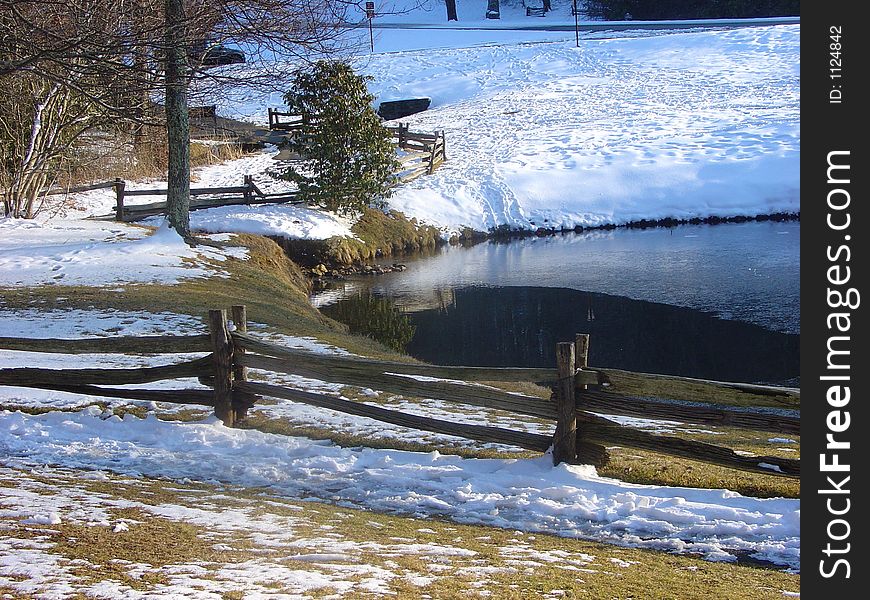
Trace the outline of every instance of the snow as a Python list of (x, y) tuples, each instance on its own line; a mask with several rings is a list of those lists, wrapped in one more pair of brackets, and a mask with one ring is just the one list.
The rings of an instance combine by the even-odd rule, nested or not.
[[(586, 33), (577, 49), (571, 32), (533, 32), (549, 41), (529, 44), (530, 31), (486, 31), (488, 44), (469, 38), (482, 32), (442, 30), (381, 30), (381, 38), (395, 37), (396, 48), (355, 59), (356, 69), (374, 78), (368, 86), (378, 102), (423, 96), (432, 99), (430, 109), (401, 120), (419, 132), (446, 131), (449, 158), (435, 173), (398, 188), (389, 206), (454, 234), (465, 226), (484, 231), (500, 226), (528, 229), (620, 224), (643, 219), (750, 216), (799, 211), (799, 24), (730, 29), (612, 33), (605, 40)], [(267, 106), (280, 106), (280, 94), (244, 89), (219, 102), (220, 112), (255, 122), (265, 122)], [(420, 12), (395, 19), (421, 19)]]
[(245, 254), (235, 249), (221, 251), (206, 247), (192, 248), (173, 230), (164, 224), (151, 233), (148, 229), (82, 220), (52, 220), (44, 223), (4, 218), (0, 222), (0, 286), (69, 285), (85, 285), (102, 286), (130, 282), (172, 284), (187, 279), (211, 276), (226, 276), (218, 264), (230, 257), (243, 258)]
[(390, 205), (413, 216), (455, 231), (465, 225), (483, 231), (502, 225), (524, 229), (565, 228), (671, 217), (744, 216), (799, 211), (799, 26), (782, 26), (584, 42), (579, 49), (568, 43), (493, 46), (404, 53), (400, 63), (376, 55), (365, 69), (375, 77), (374, 91), (382, 98), (431, 96), (431, 110), (402, 120), (418, 131), (445, 130), (448, 142), (448, 160), (431, 176), (421, 178), (398, 190)]
[[(485, 2), (462, 3), (460, 22), (499, 30), (383, 29), (378, 35), (391, 46), (352, 57), (356, 69), (372, 78), (368, 86), (378, 102), (402, 98), (429, 97), (431, 109), (404, 119), (414, 131), (446, 131), (449, 159), (433, 174), (398, 187), (388, 206), (441, 228), (446, 236), (468, 227), (483, 231), (502, 226), (518, 229), (567, 228), (626, 223), (643, 219), (725, 217), (799, 212), (799, 67), (800, 25), (764, 25), (735, 28), (609, 32), (606, 37), (585, 31), (578, 49), (571, 32), (505, 30), (529, 20), (514, 7), (503, 6), (501, 23), (484, 23)], [(192, 227), (207, 232), (245, 232), (313, 239), (350, 235), (351, 220), (296, 205), (215, 208), (192, 213)], [(260, 154), (197, 170), (195, 186), (239, 185), (247, 174), (266, 192), (291, 190), (291, 184), (273, 179), (275, 147)], [(281, 93), (238, 85), (212, 97), (221, 115), (265, 124), (267, 107), (281, 106)], [(82, 216), (108, 213), (114, 202), (112, 190), (98, 190), (75, 195)], [(441, 4), (431, 9), (384, 17), (384, 23), (442, 26)], [(130, 182), (130, 189), (161, 187), (165, 182)], [(546, 17), (549, 25), (567, 11), (566, 5)], [(277, 62), (272, 68), (292, 73), (294, 64)], [(133, 202), (154, 202), (154, 197), (133, 197)]]
[(32, 416), (20, 412), (0, 411), (0, 448), (6, 464), (28, 465), (57, 464), (83, 469), (109, 470), (126, 475), (179, 479), (185, 477), (249, 487), (261, 487), (288, 497), (315, 497), (386, 511), (412, 515), (438, 515), (462, 522), (596, 539), (619, 544), (701, 554), (712, 560), (735, 560), (729, 549), (749, 551), (753, 557), (798, 570), (799, 566), (799, 500), (757, 499), (726, 491), (634, 485), (598, 476), (592, 467), (561, 465), (553, 468), (550, 456), (523, 460), (477, 459), (389, 450), (343, 448), (324, 442), (225, 427), (213, 417), (197, 423), (168, 423), (151, 416), (101, 419), (101, 409), (90, 407), (78, 412), (53, 412)]
[[(460, 2), (460, 23), (488, 30), (445, 30), (439, 2), (427, 11), (378, 19), (410, 28), (379, 30), (375, 54), (354, 58), (359, 70), (373, 77), (370, 86), (378, 101), (415, 96), (431, 97), (432, 109), (404, 120), (416, 131), (446, 130), (449, 159), (435, 172), (397, 190), (389, 205), (452, 234), (463, 227), (565, 228), (668, 217), (734, 216), (799, 211), (799, 25), (766, 25), (735, 29), (586, 33), (578, 50), (571, 32), (503, 30), (506, 24), (526, 23), (516, 7), (503, 3), (501, 23), (484, 22), (482, 0)], [(599, 476), (592, 467), (552, 466), (549, 455), (534, 459), (466, 459), (441, 454), (340, 447), (327, 442), (225, 427), (213, 418), (187, 423), (114, 416), (86, 396), (0, 386), (0, 403), (56, 410), (37, 415), (0, 410), (0, 466), (40, 470), (47, 464), (87, 470), (86, 480), (109, 481), (118, 474), (261, 488), (290, 499), (311, 497), (374, 510), (509, 528), (521, 532), (542, 532), (732, 561), (742, 553), (797, 571), (800, 556), (799, 499), (753, 499), (729, 491), (635, 485)], [(191, 278), (226, 276), (225, 261), (246, 259), (243, 248), (190, 247), (158, 218), (146, 220), (153, 228), (86, 218), (110, 213), (116, 200), (111, 190), (93, 190), (52, 206), (35, 220), (0, 219), (0, 287), (63, 285), (106, 286), (121, 294), (128, 283), (174, 284)], [(301, 595), (320, 588), (390, 593), (387, 583), (397, 574), (375, 566), (342, 564), (340, 572), (312, 571), (306, 566), (346, 562), (358, 547), (333, 540), (329, 535), (301, 546), (294, 565), (244, 562), (224, 571), (221, 583), (199, 578), (200, 565), (177, 565), (163, 573), (176, 589), (196, 581), (207, 598), (226, 591), (234, 578), (249, 583), (255, 598), (276, 580)], [(30, 308), (4, 311), (0, 336), (71, 337), (205, 330), (201, 319), (167, 313)], [(244, 232), (308, 239), (351, 236), (352, 220), (297, 205), (216, 208), (191, 213), (192, 227), (223, 243)], [(141, 505), (70, 491), (54, 494), (12, 486), (0, 487), (0, 515), (37, 528), (84, 521), (122, 536), (138, 526), (134, 520), (113, 518), (109, 509)], [(73, 594), (71, 564), (47, 551), (48, 543), (0, 538), (0, 586), (15, 582), (15, 592), (51, 597)], [(290, 544), (293, 518), (167, 505), (146, 507), (153, 514), (213, 528), (254, 527), (258, 549)], [(470, 443), (286, 402), (253, 408), (301, 425), (317, 425), (353, 434), (421, 442)], [(415, 402), (363, 389), (363, 400), (407, 411), (550, 434), (552, 425), (475, 408), (459, 414), (456, 407), (430, 398)], [(197, 170), (195, 187), (239, 185), (247, 174), (266, 192), (287, 191), (289, 184), (271, 178), (275, 148), (254, 155)], [(40, 354), (0, 350), (3, 367), (154, 366), (167, 357)], [(221, 113), (263, 123), (267, 106), (277, 106), (276, 95), (243, 89), (216, 99)], [(471, 557), (464, 548), (397, 539), (395, 546), (373, 548), (383, 556)], [(333, 355), (347, 352), (312, 339), (279, 335), (253, 323), (251, 329), (278, 343)], [(273, 382), (339, 396), (343, 387), (326, 381), (274, 376)], [(559, 559), (516, 547), (501, 550), (514, 569)], [(90, 596), (147, 597), (108, 580), (88, 590)], [(678, 430), (682, 423), (626, 419), (632, 426)], [(583, 555), (561, 564), (583, 571), (593, 558)], [(128, 189), (164, 188), (166, 182), (136, 181)], [(560, 5), (546, 22), (571, 22)], [(427, 573), (406, 577), (420, 587), (433, 580)], [(473, 564), (466, 568), (484, 577), (490, 567)], [(611, 566), (629, 568), (632, 562), (610, 559)], [(202, 387), (194, 379), (169, 384)], [(157, 198), (141, 196), (129, 200), (146, 204)], [(770, 438), (769, 443), (796, 443), (788, 438)]]

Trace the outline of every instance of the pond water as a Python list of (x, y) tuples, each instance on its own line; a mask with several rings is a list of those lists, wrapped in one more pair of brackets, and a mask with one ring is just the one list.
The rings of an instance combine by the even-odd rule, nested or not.
[(405, 271), (342, 282), (312, 298), (328, 314), (330, 305), (361, 293), (390, 298), (416, 327), (407, 352), (434, 363), (505, 366), (548, 366), (553, 364), (555, 342), (571, 340), (576, 332), (591, 333), (590, 365), (724, 380), (795, 384), (799, 381), (799, 222), (789, 221), (600, 231), (498, 242), (485, 242), (469, 248), (449, 247), (426, 257), (402, 260), (409, 268)]

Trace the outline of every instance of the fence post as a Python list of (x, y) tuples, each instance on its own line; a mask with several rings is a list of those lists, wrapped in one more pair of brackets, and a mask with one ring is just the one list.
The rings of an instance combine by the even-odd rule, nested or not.
[[(578, 333), (575, 336), (575, 366), (578, 370), (583, 369), (588, 367), (588, 355), (590, 339), (590, 335)], [(578, 389), (586, 389), (587, 386), (583, 385), (578, 385)]]
[[(235, 343), (235, 338), (233, 341), (233, 378), (234, 382), (243, 382), (247, 381), (247, 368), (236, 363), (237, 359), (245, 354), (245, 350)], [(247, 328), (246, 305), (235, 305), (231, 307), (231, 316), (236, 332), (247, 333)], [(248, 404), (238, 404), (234, 406), (234, 423), (239, 421), (247, 416)]]
[(575, 386), (575, 350), (574, 343), (568, 342), (559, 342), (556, 347), (556, 354), (558, 377), (555, 397), (557, 405), (557, 423), (554, 436), (553, 461), (554, 465), (564, 462), (575, 462), (577, 454)]
[(244, 185), (246, 188), (244, 192), (243, 191), (244, 199), (246, 204), (252, 204), (253, 186), (253, 175), (244, 175)]
[(442, 147), (442, 160), (445, 161), (447, 160), (446, 149), (446, 135), (444, 130), (441, 131)]
[[(578, 426), (576, 435), (577, 457), (579, 462), (585, 462), (600, 466), (607, 462), (607, 450), (602, 446), (596, 445), (583, 441), (582, 426)], [(589, 334), (576, 333), (574, 347), (575, 352), (574, 365), (577, 372), (588, 366)], [(583, 397), (581, 391), (587, 389), (586, 385), (579, 383), (575, 376), (575, 410), (581, 406)]]
[(233, 347), (227, 324), (227, 311), (223, 309), (209, 310), (208, 322), (213, 354), (213, 362), (215, 373), (214, 389), (215, 415), (222, 420), (227, 427), (233, 427), (232, 389)]
[(116, 194), (116, 221), (123, 221), (124, 219), (123, 213), (124, 207), (125, 181), (120, 178), (115, 178), (113, 186)]

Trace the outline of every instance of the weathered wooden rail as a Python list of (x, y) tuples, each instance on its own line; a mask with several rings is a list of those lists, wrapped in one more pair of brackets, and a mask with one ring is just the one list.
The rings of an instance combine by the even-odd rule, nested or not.
[(437, 132), (433, 134), (418, 133), (409, 131), (409, 126), (399, 122), (399, 125), (386, 127), (392, 134), (398, 148), (402, 153), (399, 158), (400, 167), (396, 174), (400, 183), (406, 183), (423, 175), (432, 174), (439, 165), (446, 160), (446, 139), (444, 131)]
[[(72, 369), (0, 368), (0, 384), (108, 397), (211, 406), (228, 427), (245, 417), (247, 410), (263, 397), (274, 397), (408, 427), (481, 441), (507, 444), (542, 452), (552, 448), (554, 462), (590, 462), (597, 465), (607, 461), (606, 445), (643, 449), (743, 470), (794, 477), (800, 474), (800, 460), (768, 456), (747, 456), (721, 446), (675, 437), (658, 435), (615, 423), (605, 415), (622, 415), (799, 435), (800, 419), (750, 410), (726, 408), (703, 403), (690, 403), (631, 397), (605, 392), (598, 383), (607, 379), (607, 372), (587, 367), (589, 336), (580, 334), (573, 342), (558, 343), (556, 368), (475, 367), (428, 365), (313, 353), (272, 344), (247, 333), (246, 311), (244, 306), (233, 306), (230, 314), (234, 327), (229, 329), (227, 310), (209, 311), (209, 335), (122, 337), (91, 339), (32, 339), (0, 337), (0, 349), (74, 354), (93, 353), (124, 353), (147, 354), (203, 353), (201, 357), (169, 365), (131, 369)], [(249, 380), (250, 371), (293, 374), (351, 386), (371, 388), (393, 394), (429, 398), (505, 411), (556, 423), (553, 436), (431, 418), (316, 393)], [(482, 382), (534, 382), (548, 384), (554, 392), (549, 399), (507, 392)], [(106, 387), (194, 377), (212, 388), (146, 389)]]
[(301, 130), (307, 123), (303, 115), (286, 112), (271, 108), (268, 108), (268, 123), (269, 129), (279, 131), (292, 132)]
[[(190, 211), (223, 206), (267, 204), (278, 203), (295, 203), (299, 202), (296, 192), (264, 193), (258, 188), (250, 175), (245, 175), (242, 186), (233, 186), (202, 188), (190, 188), (190, 205)], [(130, 190), (126, 189), (126, 182), (117, 178), (113, 185), (116, 195), (115, 220), (120, 221), (133, 221), (165, 213), (168, 206), (166, 201), (143, 204), (127, 204), (126, 199), (131, 197), (152, 196), (166, 196), (168, 189), (150, 189)]]

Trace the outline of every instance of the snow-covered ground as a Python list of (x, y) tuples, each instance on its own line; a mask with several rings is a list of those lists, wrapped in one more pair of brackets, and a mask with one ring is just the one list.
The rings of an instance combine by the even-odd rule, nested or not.
[[(799, 568), (799, 500), (753, 499), (728, 491), (634, 485), (598, 476), (593, 467), (552, 466), (550, 457), (514, 460), (472, 459), (428, 453), (338, 447), (332, 443), (244, 430), (227, 429), (212, 417), (193, 423), (174, 423), (128, 415), (122, 419), (92, 404), (104, 398), (0, 386), (0, 401), (8, 406), (65, 409), (36, 416), (7, 410), (0, 413), (0, 463), (21, 468), (49, 464), (75, 468), (106, 470), (129, 475), (212, 481), (247, 487), (268, 487), (272, 493), (292, 498), (313, 497), (351, 505), (413, 515), (440, 515), (462, 523), (483, 524), (593, 539), (623, 545), (699, 554), (711, 560), (734, 560), (737, 551), (795, 570)], [(154, 314), (113, 311), (10, 311), (0, 326), (0, 336), (65, 337), (102, 337), (123, 329), (124, 333), (143, 335), (205, 327), (195, 319), (170, 313)], [(413, 430), (287, 402), (259, 406), (253, 410), (303, 426), (312, 425), (371, 438), (455, 444), (462, 440)], [(59, 355), (0, 350), (0, 359), (6, 367), (64, 368), (74, 362), (77, 367), (146, 367), (190, 358), (194, 355), (139, 357), (119, 355)], [(552, 425), (507, 417), (502, 412), (479, 409), (461, 413), (434, 399), (416, 403), (393, 397), (387, 403), (404, 411), (551, 434)], [(343, 352), (314, 340), (271, 334), (261, 325), (253, 324), (251, 330), (280, 343), (316, 352)], [(340, 396), (344, 386), (286, 376), (272, 382)], [(682, 423), (632, 420), (636, 427), (681, 429)], [(195, 379), (162, 383), (161, 388), (198, 387)], [(361, 390), (363, 401), (381, 402), (376, 391)], [(139, 401), (147, 410), (166, 412), (172, 408)], [(51, 518), (50, 513), (28, 514), (27, 518)], [(108, 401), (109, 406), (122, 406), (130, 402)]]
[[(449, 160), (434, 174), (399, 188), (389, 205), (452, 233), (466, 226), (485, 231), (501, 225), (525, 229), (617, 224), (643, 219), (746, 216), (799, 211), (799, 24), (732, 29), (614, 32), (605, 37), (586, 33), (577, 48), (571, 32), (382, 30), (381, 39), (392, 39), (389, 48), (354, 60), (358, 70), (374, 78), (369, 84), (376, 102), (415, 97), (431, 97), (430, 110), (402, 120), (418, 131), (446, 131)], [(265, 122), (267, 106), (281, 106), (280, 94), (238, 88), (218, 106), (221, 112), (256, 122)], [(426, 18), (440, 24), (440, 11), (397, 16), (397, 21)]]
[(361, 448), (342, 448), (329, 443), (225, 427), (212, 416), (200, 423), (168, 423), (155, 418), (103, 417), (101, 409), (94, 407), (75, 413), (54, 412), (36, 416), (0, 411), (0, 444), (7, 464), (25, 465), (60, 464), (69, 467), (104, 470), (130, 475), (219, 482), (250, 487), (263, 487), (290, 498), (317, 497), (344, 504), (412, 515), (442, 516), (461, 522), (594, 539), (624, 545), (701, 554), (711, 560), (736, 560), (728, 550), (749, 551), (753, 557), (799, 570), (799, 501), (784, 499), (753, 499), (729, 491), (635, 485), (597, 476), (593, 467), (563, 465), (553, 467), (550, 455), (534, 459), (466, 459), (456, 456)]
[[(432, 109), (407, 120), (415, 130), (446, 130), (449, 160), (435, 173), (398, 190), (390, 205), (451, 232), (465, 225), (483, 230), (500, 225), (527, 228), (619, 223), (640, 218), (740, 215), (799, 210), (798, 24), (726, 30), (588, 36), (574, 49), (573, 34), (500, 32), (405, 32), (390, 43), (429, 50), (383, 51), (357, 59), (358, 68), (374, 77), (370, 87), (380, 100), (422, 95), (432, 98)], [(54, 410), (40, 415), (0, 411), (0, 465), (32, 469), (44, 464), (180, 479), (220, 480), (233, 485), (266, 487), (279, 496), (309, 495), (332, 501), (413, 515), (440, 515), (456, 520), (703, 555), (711, 560), (735, 560), (735, 554), (747, 554), (793, 570), (799, 569), (799, 500), (747, 498), (728, 491), (631, 485), (598, 476), (591, 467), (552, 466), (548, 458), (499, 460), (343, 447), (307, 439), (225, 428), (211, 419), (189, 423), (115, 417), (90, 405), (98, 398), (0, 386), (0, 404)], [(111, 191), (99, 190), (77, 195), (31, 222), (0, 218), (0, 287), (64, 284), (118, 286), (133, 282), (173, 283), (189, 277), (222, 276), (222, 261), (246, 258), (242, 250), (189, 247), (165, 227), (152, 230), (83, 217), (110, 213), (115, 201)], [(88, 311), (50, 311), (4, 310), (0, 336), (70, 337), (162, 332), (197, 326), (196, 320), (183, 315)], [(311, 238), (350, 235), (350, 221), (297, 206), (218, 208), (192, 213), (192, 227), (211, 232), (249, 232)], [(460, 443), (454, 440), (283, 402), (254, 409), (298, 424), (338, 428), (351, 433), (411, 441)], [(267, 178), (274, 150), (198, 171), (196, 186), (238, 185), (250, 173), (265, 192), (287, 188)], [(138, 366), (156, 364), (154, 357), (53, 355), (0, 351), (3, 367)], [(275, 98), (242, 90), (236, 100), (221, 107), (223, 113), (262, 121)], [(36, 526), (71, 518), (69, 506), (36, 503), (11, 515)], [(362, 389), (362, 399), (437, 416), (451, 407), (431, 399), (418, 404)], [(501, 414), (479, 409), (457, 414), (468, 422), (521, 427)], [(326, 382), (285, 377), (284, 384), (340, 395), (343, 387)], [(280, 342), (321, 352), (342, 352), (313, 340), (283, 336)], [(21, 557), (39, 548), (7, 548), (0, 542), (0, 555)], [(23, 496), (2, 488), (0, 503), (9, 506)], [(130, 182), (130, 189), (160, 187), (162, 182)], [(523, 423), (525, 430), (548, 433), (547, 424)], [(32, 572), (41, 578), (55, 567), (44, 563)], [(792, 441), (771, 437), (770, 444), (788, 444)], [(426, 19), (426, 12), (404, 18)], [(383, 30), (381, 41), (397, 30)]]
[[(413, 97), (431, 97), (431, 109), (404, 119), (415, 131), (446, 131), (448, 160), (434, 173), (398, 188), (388, 204), (421, 221), (441, 226), (446, 236), (468, 226), (483, 232), (502, 225), (521, 229), (568, 228), (662, 218), (729, 217), (799, 211), (799, 67), (800, 25), (792, 24), (728, 29), (614, 32), (604, 39), (585, 33), (577, 49), (571, 32), (486, 31), (487, 41), (481, 41), (479, 31), (382, 30), (381, 37), (396, 36), (397, 51), (378, 51), (353, 58), (357, 69), (373, 78), (368, 86), (378, 102)], [(349, 234), (350, 221), (299, 206), (215, 208), (192, 213), (192, 226), (208, 232), (233, 231), (318, 239)], [(275, 166), (273, 148), (258, 155), (198, 170), (196, 186), (239, 185), (246, 174), (253, 175), (258, 186), (266, 192), (288, 190), (288, 183), (274, 180), (266, 173)], [(280, 92), (237, 86), (214, 99), (221, 114), (264, 125), (268, 107), (282, 105)], [(111, 189), (76, 195), (79, 216), (110, 213), (115, 201)], [(431, 20), (440, 23), (438, 10), (395, 17)], [(133, 183), (130, 189), (161, 186), (162, 182)], [(277, 65), (289, 75), (294, 65)], [(151, 202), (156, 198), (138, 197), (136, 202)], [(400, 49), (419, 45), (425, 50)]]
[(230, 257), (245, 259), (245, 248), (225, 248), (221, 250), (206, 247), (190, 248), (174, 230), (163, 224), (152, 233), (148, 229), (120, 224), (82, 220), (73, 221), (56, 219), (44, 222), (7, 219), (0, 219), (0, 287), (46, 285), (107, 285), (132, 282), (170, 284), (188, 278), (225, 275), (218, 265)]
[(390, 205), (409, 214), (454, 230), (464, 225), (485, 231), (500, 225), (522, 228), (585, 226), (669, 217), (745, 216), (799, 211), (799, 26), (779, 26), (584, 42), (579, 49), (568, 43), (483, 47), (410, 53), (398, 65), (376, 56), (368, 66), (379, 96), (388, 98), (430, 96), (433, 104), (430, 110), (406, 119), (414, 130), (445, 130), (448, 143), (448, 160), (433, 176), (421, 178), (398, 190)]

